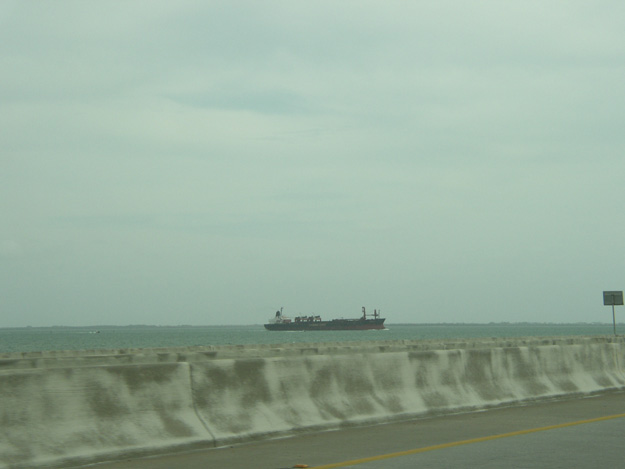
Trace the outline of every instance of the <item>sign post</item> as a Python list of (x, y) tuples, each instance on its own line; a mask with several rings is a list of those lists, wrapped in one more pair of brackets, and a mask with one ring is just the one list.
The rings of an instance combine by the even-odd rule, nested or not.
[(614, 305), (624, 305), (623, 296), (623, 291), (604, 291), (603, 293), (604, 305), (611, 305), (613, 314), (613, 325), (614, 335), (616, 335), (616, 329), (615, 314)]

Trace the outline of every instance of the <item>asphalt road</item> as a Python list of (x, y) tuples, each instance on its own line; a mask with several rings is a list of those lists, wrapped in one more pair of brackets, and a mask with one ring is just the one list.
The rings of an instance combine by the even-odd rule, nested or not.
[(188, 469), (210, 468), (241, 469), (245, 468), (276, 469), (291, 468), (299, 464), (320, 469), (341, 468), (371, 469), (428, 468), (507, 468), (568, 468), (625, 467), (625, 446), (622, 439), (625, 434), (625, 391), (587, 397), (553, 401), (474, 412), (426, 418), (381, 425), (353, 428), (214, 449), (99, 464), (93, 467), (100, 469), (162, 469), (176, 467)]

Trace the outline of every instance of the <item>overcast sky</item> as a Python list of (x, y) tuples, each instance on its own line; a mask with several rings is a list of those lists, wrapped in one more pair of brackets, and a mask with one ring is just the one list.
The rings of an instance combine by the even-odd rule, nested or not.
[(380, 309), (389, 322), (612, 322), (611, 308), (602, 305), (602, 290), (625, 290), (625, 27), (624, 1), (257, 1), (0, 1), (0, 10), (0, 327), (109, 324), (202, 325), (263, 323), (282, 305), (287, 313), (317, 313), (326, 318), (359, 316), (361, 306)]

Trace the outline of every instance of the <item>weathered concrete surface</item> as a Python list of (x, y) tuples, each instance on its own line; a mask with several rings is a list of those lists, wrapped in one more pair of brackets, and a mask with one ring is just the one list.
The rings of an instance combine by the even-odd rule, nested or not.
[[(290, 468), (299, 463), (316, 467), (357, 460), (371, 459), (365, 463), (340, 465), (352, 468), (460, 468), (466, 469), (539, 468), (617, 468), (623, 466), (622, 436), (625, 431), (625, 417), (559, 429), (552, 427), (583, 421), (602, 419), (612, 415), (625, 413), (625, 392), (619, 391), (594, 394), (591, 398), (551, 399), (523, 404), (498, 407), (487, 411), (465, 412), (405, 420), (379, 425), (351, 427), (329, 432), (308, 433), (285, 438), (257, 441), (211, 449), (168, 454), (145, 458), (130, 458), (98, 464), (96, 469), (198, 469), (217, 468), (238, 469), (261, 468), (265, 469)], [(428, 448), (435, 450), (410, 456), (406, 452)], [(377, 459), (394, 453), (405, 453), (401, 457)], [(516, 435), (499, 439), (491, 437), (512, 433)], [(532, 432), (532, 429), (551, 427), (549, 431)], [(457, 446), (456, 442), (474, 442)]]
[(111, 458), (126, 454), (152, 453), (196, 446), (211, 446), (302, 431), (389, 420), (552, 397), (625, 388), (625, 374), (622, 368), (625, 349), (623, 337), (577, 337), (528, 339), (490, 339), (455, 342), (416, 341), (204, 347), (169, 349), (31, 353), (0, 356), (0, 467), (68, 466), (73, 463)]

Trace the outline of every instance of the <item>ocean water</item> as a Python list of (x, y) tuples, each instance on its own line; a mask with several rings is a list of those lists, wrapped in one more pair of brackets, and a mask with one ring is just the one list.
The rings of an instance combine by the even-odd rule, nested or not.
[[(414, 340), (521, 337), (601, 335), (614, 335), (613, 324), (524, 324), (449, 324), (423, 325), (387, 324), (386, 330), (359, 331), (269, 332), (261, 325), (239, 326), (184, 326), (170, 327), (148, 326), (100, 326), (93, 328), (52, 327), (46, 328), (0, 328), (0, 354), (61, 350), (102, 350), (220, 345), (268, 344), (392, 340)], [(619, 335), (625, 331), (625, 325), (618, 324), (616, 331)]]

